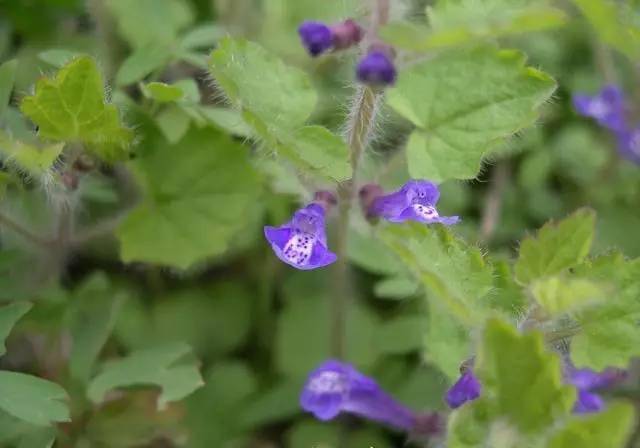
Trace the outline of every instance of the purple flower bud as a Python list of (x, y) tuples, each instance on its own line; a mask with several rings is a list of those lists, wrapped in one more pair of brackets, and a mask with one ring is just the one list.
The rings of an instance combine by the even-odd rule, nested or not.
[(619, 369), (610, 368), (598, 373), (589, 369), (576, 369), (570, 366), (566, 375), (568, 382), (576, 387), (577, 391), (577, 398), (573, 410), (574, 413), (585, 413), (598, 412), (604, 408), (604, 400), (597, 394), (592, 391), (595, 390), (609, 387), (623, 380), (626, 376), (626, 372)]
[(298, 269), (309, 270), (326, 266), (336, 261), (336, 255), (328, 250), (325, 227), (325, 209), (319, 204), (313, 203), (295, 212), (291, 221), (279, 227), (264, 226), (264, 232), (265, 236), (275, 252), (276, 256), (286, 263)]
[(423, 180), (409, 180), (399, 191), (383, 196), (381, 196), (374, 200), (369, 214), (373, 216), (379, 216), (391, 222), (403, 222), (409, 220), (421, 222), (429, 224), (434, 223), (439, 223), (447, 225), (451, 225), (459, 222), (459, 216), (443, 217), (440, 216), (435, 207), (438, 201), (440, 193), (437, 186), (431, 182)]
[(321, 22), (309, 21), (305, 21), (299, 26), (298, 31), (300, 37), (303, 44), (311, 56), (315, 57), (331, 49), (333, 45), (333, 35), (331, 29), (325, 24)]
[(445, 400), (452, 409), (456, 409), (468, 401), (476, 400), (480, 396), (481, 390), (481, 385), (478, 379), (476, 378), (471, 369), (466, 369), (462, 374), (456, 383), (447, 391)]
[(396, 401), (382, 390), (374, 380), (362, 374), (350, 365), (334, 360), (328, 360), (321, 364), (318, 368), (311, 372), (300, 396), (300, 405), (304, 410), (313, 414), (317, 418), (324, 421), (333, 419), (342, 412), (350, 413), (406, 431), (412, 430), (416, 423), (416, 417), (413, 412)]
[(350, 48), (351, 46), (355, 45), (361, 41), (364, 33), (362, 29), (353, 19), (348, 19), (340, 23), (331, 26), (331, 30), (333, 38), (333, 45), (334, 49), (338, 50)]
[(373, 86), (389, 86), (395, 83), (397, 76), (397, 72), (390, 54), (391, 52), (376, 48), (372, 50), (361, 59), (356, 70), (357, 78), (361, 83)]
[(331, 209), (337, 205), (337, 199), (334, 193), (327, 191), (317, 191), (314, 195), (314, 202), (320, 205), (324, 208), (325, 212), (329, 212)]
[(640, 164), (640, 127), (629, 131), (625, 130), (616, 132), (616, 135), (618, 143), (618, 151), (620, 156), (636, 164)]
[(614, 131), (621, 131), (625, 129), (625, 108), (623, 94), (620, 88), (614, 85), (606, 85), (598, 94), (591, 96), (580, 94), (574, 95), (573, 99), (573, 103), (578, 113), (584, 116), (594, 118), (598, 123), (604, 127)]

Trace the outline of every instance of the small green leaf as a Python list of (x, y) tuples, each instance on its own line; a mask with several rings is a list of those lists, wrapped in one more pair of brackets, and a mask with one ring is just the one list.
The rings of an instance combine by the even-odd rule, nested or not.
[(119, 86), (125, 86), (140, 81), (152, 73), (161, 69), (171, 60), (171, 54), (166, 51), (166, 49), (161, 47), (156, 44), (151, 44), (148, 46), (137, 50), (130, 54), (124, 61), (117, 72), (115, 82)]
[(7, 165), (36, 178), (44, 175), (51, 174), (51, 169), (60, 156), (64, 147), (64, 143), (44, 145), (41, 148), (34, 145), (13, 140), (4, 132), (0, 129), (0, 156)]
[(419, 285), (414, 279), (407, 275), (401, 274), (386, 278), (376, 283), (374, 287), (374, 293), (377, 297), (389, 299), (404, 299), (410, 297), (415, 296), (419, 289)]
[(32, 307), (31, 303), (25, 302), (16, 302), (0, 308), (0, 357), (6, 353), (5, 341), (11, 331), (11, 330), (18, 320), (28, 312)]
[(320, 126), (307, 126), (294, 131), (284, 144), (294, 149), (290, 152), (296, 157), (299, 157), (299, 164), (308, 166), (312, 171), (316, 171), (337, 181), (343, 181), (349, 179), (352, 173), (349, 158), (349, 150), (345, 143), (342, 139), (325, 128)]
[(69, 410), (65, 402), (68, 398), (66, 392), (58, 384), (33, 376), (21, 373), (8, 371), (0, 371), (0, 408), (17, 418), (25, 421), (34, 425), (46, 426), (52, 423), (69, 421)]
[(249, 162), (248, 151), (240, 144), (209, 128), (200, 130), (192, 129), (175, 145), (163, 144), (159, 142), (153, 153), (139, 158), (135, 165), (146, 191), (146, 198), (128, 217), (116, 232), (121, 244), (121, 256), (125, 262), (144, 261), (185, 268), (208, 257), (220, 254), (226, 250), (234, 234), (244, 227), (246, 215), (259, 196), (259, 179)]
[(493, 286), (493, 271), (491, 266), (487, 264), (478, 248), (470, 246), (453, 236), (451, 232), (442, 226), (429, 227), (422, 224), (411, 223), (403, 225), (389, 225), (380, 230), (380, 236), (389, 246), (415, 276), (427, 289), (430, 299), (440, 302), (456, 317), (467, 324), (482, 322), (483, 318), (487, 311), (488, 295)]
[(24, 98), (20, 108), (39, 128), (39, 135), (44, 138), (68, 142), (78, 142), (86, 144), (88, 149), (104, 159), (111, 161), (124, 158), (133, 137), (132, 131), (122, 126), (117, 109), (114, 105), (105, 103), (103, 81), (94, 60), (89, 57), (79, 57), (63, 67), (53, 79), (41, 78), (36, 85), (35, 94)]
[(178, 101), (183, 97), (184, 93), (179, 87), (160, 82), (152, 82), (142, 86), (142, 90), (145, 96), (161, 103)]
[(631, 432), (634, 421), (633, 407), (624, 403), (613, 403), (603, 411), (587, 416), (574, 416), (564, 426), (551, 436), (548, 448), (624, 448)]
[(317, 101), (317, 95), (312, 87), (308, 76), (302, 71), (296, 68), (287, 66), (279, 59), (257, 44), (239, 39), (224, 38), (210, 57), (210, 67), (215, 80), (232, 102), (241, 109), (249, 111), (267, 126), (271, 126), (281, 129), (294, 129), (304, 124), (313, 110)]
[(3, 63), (0, 67), (0, 120), (1, 120), (9, 103), (14, 86), (16, 71), (19, 62), (15, 59)]
[(218, 128), (226, 131), (234, 135), (242, 137), (250, 138), (254, 136), (253, 130), (246, 124), (238, 111), (233, 109), (210, 106), (200, 106), (197, 111), (206, 121)]
[(73, 51), (62, 49), (51, 49), (38, 54), (38, 58), (43, 61), (57, 68), (61, 68), (68, 63), (73, 59), (80, 56), (80, 53)]
[(495, 319), (490, 319), (484, 331), (474, 369), (482, 385), (482, 394), (481, 398), (455, 411), (449, 424), (448, 447), (455, 448), (486, 446), (499, 446), (510, 447), (529, 446), (528, 441), (542, 436), (553, 426), (556, 421), (569, 415), (575, 399), (575, 388), (564, 384), (560, 360), (556, 355), (545, 350), (542, 333), (520, 334), (508, 324)]
[(114, 327), (118, 313), (125, 298), (125, 294), (111, 285), (107, 277), (101, 273), (97, 273), (82, 283), (74, 294), (75, 300), (70, 310), (70, 321), (69, 325), (71, 336), (73, 341), (69, 363), (70, 373), (74, 378), (84, 382), (88, 381), (91, 375), (93, 367), (103, 346), (104, 346)]
[(175, 144), (181, 140), (189, 130), (191, 122), (191, 118), (187, 112), (182, 108), (175, 105), (168, 105), (168, 107), (164, 108), (155, 118), (156, 123), (168, 142), (172, 144)]
[[(407, 146), (409, 172), (413, 178), (425, 178), (438, 182), (450, 179), (469, 179), (477, 176), (483, 156), (498, 146), (515, 133), (532, 124), (538, 116), (538, 108), (551, 97), (556, 85), (552, 78), (537, 70), (525, 66), (524, 56), (516, 51), (482, 47), (478, 49), (450, 52), (411, 67), (400, 74), (396, 87), (389, 91), (388, 102), (398, 113), (412, 122), (417, 128), (410, 136)], [(473, 85), (474, 89), (469, 92), (468, 85)]]
[(180, 42), (181, 49), (189, 50), (204, 48), (212, 48), (216, 42), (227, 34), (227, 31), (216, 24), (203, 24), (191, 29), (181, 37)]
[(518, 260), (515, 266), (516, 279), (523, 284), (528, 284), (540, 278), (557, 274), (570, 267), (583, 261), (588, 254), (590, 250), (594, 235), (595, 223), (595, 213), (589, 209), (581, 209), (563, 220), (556, 224), (551, 222), (544, 225), (535, 237), (529, 237), (522, 241)]
[(90, 382), (87, 393), (90, 399), (97, 403), (101, 402), (108, 391), (118, 388), (134, 386), (146, 386), (153, 385), (161, 388), (162, 392), (158, 399), (158, 409), (163, 410), (168, 403), (180, 400), (189, 395), (204, 384), (199, 373), (196, 360), (190, 357), (191, 349), (187, 344), (174, 343), (169, 345), (134, 352), (124, 359), (105, 363), (100, 373)]
[(531, 290), (533, 296), (537, 302), (546, 313), (553, 316), (565, 313), (589, 306), (604, 300), (607, 296), (607, 290), (604, 286), (590, 280), (579, 278), (567, 278), (560, 275), (541, 279), (533, 283)]

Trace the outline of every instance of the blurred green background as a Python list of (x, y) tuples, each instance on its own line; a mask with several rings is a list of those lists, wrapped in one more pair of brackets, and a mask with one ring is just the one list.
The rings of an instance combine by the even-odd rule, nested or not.
[[(239, 224), (226, 252), (183, 271), (148, 263), (121, 263), (111, 221), (128, 212), (140, 194), (133, 180), (117, 167), (101, 169), (83, 177), (73, 196), (77, 229), (89, 229), (81, 244), (43, 254), (9, 229), (1, 228), (0, 297), (3, 302), (32, 301), (35, 308), (13, 329), (1, 369), (19, 370), (58, 382), (70, 393), (73, 424), (61, 425), (58, 446), (95, 447), (278, 447), (332, 446), (338, 436), (338, 425), (320, 423), (299, 410), (298, 395), (306, 374), (328, 355), (331, 270), (298, 272), (279, 262), (262, 237), (262, 224), (281, 224), (319, 185), (292, 176), (267, 163), (259, 165), (260, 179), (250, 213)], [(246, 129), (227, 109), (206, 68), (209, 52), (223, 35), (244, 36), (259, 43), (310, 73), (321, 100), (312, 120), (339, 132), (354, 88), (352, 77), (355, 55), (350, 53), (316, 60), (309, 59), (299, 44), (296, 27), (304, 19), (338, 20), (347, 17), (365, 18), (367, 7), (358, 0), (0, 0), (0, 61), (17, 58), (18, 66), (12, 104), (3, 116), (3, 127), (16, 136), (30, 136), (31, 126), (18, 112), (19, 101), (42, 75), (50, 75), (74, 53), (94, 55), (109, 85), (108, 94), (124, 112), (124, 120), (141, 136), (133, 153), (143, 154), (157, 145), (175, 143), (192, 127), (218, 129), (231, 134), (239, 145), (252, 148)], [(639, 74), (630, 63), (598, 42), (589, 26), (568, 3), (558, 3), (570, 15), (566, 24), (547, 31), (501, 38), (501, 46), (522, 49), (529, 57), (529, 64), (551, 74), (560, 85), (538, 124), (515, 137), (493, 154), (476, 181), (443, 183), (440, 213), (464, 217), (457, 231), (490, 251), (496, 260), (511, 256), (522, 238), (551, 218), (561, 217), (583, 205), (598, 211), (597, 252), (619, 246), (627, 256), (640, 256), (640, 168), (617, 157), (614, 140), (592, 122), (576, 115), (569, 102), (572, 92), (594, 92), (611, 80), (625, 86), (630, 98), (640, 98)], [(399, 400), (417, 409), (443, 409), (442, 397), (448, 379), (420, 358), (427, 316), (419, 294), (381, 247), (354, 227), (349, 249), (357, 295), (350, 303), (348, 330), (348, 360), (372, 375)], [(83, 382), (70, 373), (71, 341), (106, 338), (101, 360), (170, 342), (186, 342), (192, 347), (206, 385), (163, 410), (156, 410), (157, 389), (134, 389), (111, 393), (102, 405), (92, 405), (85, 397)], [(401, 149), (409, 126), (386, 108), (373, 147), (365, 160), (364, 178), (394, 189), (408, 179)], [(40, 184), (23, 179), (25, 184), (6, 186), (0, 209), (36, 230), (47, 233), (55, 221)], [(187, 79), (193, 100), (180, 106), (152, 104), (140, 89), (139, 80), (172, 82)], [(404, 440), (366, 422), (351, 420), (348, 447), (402, 446)], [(0, 439), (2, 446), (14, 446), (34, 429), (1, 412)], [(394, 18), (422, 22), (427, 1), (393, 1)]]

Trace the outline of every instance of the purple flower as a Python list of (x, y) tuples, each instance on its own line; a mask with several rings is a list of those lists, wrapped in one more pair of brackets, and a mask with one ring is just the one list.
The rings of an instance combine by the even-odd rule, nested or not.
[(429, 181), (421, 180), (410, 180), (398, 191), (387, 195), (381, 196), (374, 200), (371, 206), (369, 215), (374, 216), (379, 216), (391, 222), (403, 222), (409, 220), (417, 221), (429, 224), (432, 223), (439, 223), (447, 225), (456, 224), (459, 220), (459, 216), (441, 217), (438, 213), (435, 207), (438, 201), (440, 193), (437, 186)]
[(577, 391), (577, 398), (572, 412), (579, 414), (597, 412), (604, 408), (604, 400), (597, 394), (592, 391), (611, 386), (625, 378), (626, 374), (623, 370), (610, 368), (598, 373), (589, 369), (580, 369), (570, 368), (567, 377), (568, 382), (576, 387)]
[(359, 63), (356, 70), (357, 78), (361, 83), (376, 86), (389, 86), (394, 84), (397, 76), (397, 72), (392, 60), (388, 53), (384, 51), (376, 49), (371, 51), (362, 58)]
[(456, 409), (468, 401), (476, 400), (480, 396), (481, 390), (481, 385), (478, 379), (476, 378), (471, 369), (467, 369), (460, 377), (456, 383), (447, 391), (445, 400), (452, 409)]
[(313, 414), (317, 418), (324, 421), (333, 419), (342, 412), (350, 413), (406, 431), (412, 430), (416, 424), (416, 416), (413, 412), (396, 401), (382, 390), (374, 380), (358, 372), (351, 365), (334, 360), (326, 360), (318, 368), (311, 372), (300, 396), (300, 405), (304, 410)]
[(326, 266), (336, 261), (336, 255), (328, 250), (325, 227), (325, 209), (317, 203), (313, 203), (295, 212), (291, 221), (279, 227), (264, 226), (265, 237), (271, 245), (276, 255), (284, 262), (298, 269), (309, 270)]
[(315, 57), (332, 49), (337, 50), (346, 49), (358, 43), (362, 39), (363, 33), (361, 28), (352, 18), (332, 25), (327, 25), (321, 22), (309, 21), (305, 21), (299, 26), (298, 31), (303, 44), (311, 56)]
[(591, 96), (580, 94), (574, 95), (573, 100), (574, 106), (578, 112), (582, 115), (593, 118), (602, 126), (614, 131), (621, 131), (625, 129), (625, 110), (623, 94), (620, 88), (614, 85), (606, 85), (598, 94)]
[(637, 128), (630, 131), (620, 131), (616, 132), (618, 144), (618, 153), (624, 158), (636, 164), (640, 164), (640, 128)]
[(299, 26), (298, 31), (300, 37), (303, 44), (311, 56), (315, 57), (331, 49), (333, 45), (333, 36), (330, 27), (321, 22), (309, 21), (305, 21)]

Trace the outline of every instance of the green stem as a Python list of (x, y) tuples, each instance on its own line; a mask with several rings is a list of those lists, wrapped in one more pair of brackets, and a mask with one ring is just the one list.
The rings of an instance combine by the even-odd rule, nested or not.
[[(352, 171), (352, 178), (338, 187), (339, 201), (338, 239), (336, 248), (337, 260), (335, 268), (335, 289), (332, 296), (330, 314), (330, 347), (332, 356), (339, 359), (344, 358), (346, 350), (346, 328), (348, 309), (348, 301), (353, 291), (349, 276), (348, 251), (348, 238), (350, 223), (350, 217), (357, 193), (358, 184), (357, 177), (360, 160), (370, 140), (375, 123), (378, 104), (381, 94), (370, 87), (359, 87), (354, 99), (349, 116), (346, 139), (350, 150)], [(389, 10), (389, 0), (376, 0), (375, 7), (372, 16), (372, 24), (364, 44), (365, 46), (375, 38), (378, 28), (388, 20)]]

